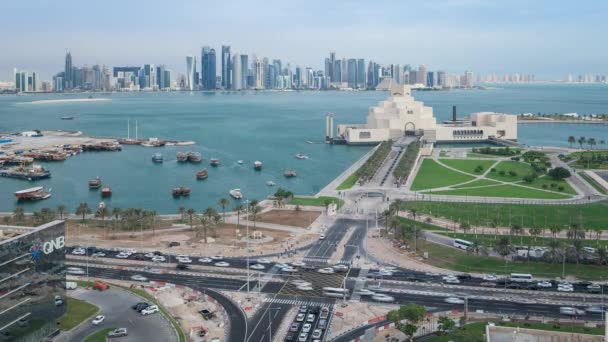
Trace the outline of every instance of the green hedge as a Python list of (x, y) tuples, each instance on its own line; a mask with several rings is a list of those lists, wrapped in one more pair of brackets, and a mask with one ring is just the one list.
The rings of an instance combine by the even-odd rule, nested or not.
[(403, 155), (397, 165), (393, 171), (393, 174), (396, 179), (396, 181), (400, 184), (406, 181), (415, 164), (416, 159), (418, 155), (420, 147), (420, 143), (410, 143), (407, 147)]

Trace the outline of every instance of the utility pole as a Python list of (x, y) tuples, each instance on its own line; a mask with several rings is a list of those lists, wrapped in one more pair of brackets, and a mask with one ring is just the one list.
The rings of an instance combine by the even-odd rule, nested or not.
[(249, 297), (250, 293), (250, 274), (249, 249), (249, 224), (248, 226), (249, 219), (248, 215), (249, 211), (249, 202), (250, 201), (246, 200), (246, 250), (246, 260), (247, 266), (246, 264), (247, 272), (247, 294)]
[(464, 301), (465, 299), (464, 306), (464, 315), (465, 323), (467, 322), (468, 318), (468, 296), (465, 296)]

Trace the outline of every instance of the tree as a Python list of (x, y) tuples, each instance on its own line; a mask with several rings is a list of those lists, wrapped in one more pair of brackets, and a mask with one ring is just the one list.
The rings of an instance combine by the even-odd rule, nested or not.
[(61, 220), (63, 220), (65, 214), (67, 209), (65, 205), (61, 204), (57, 206), (57, 213), (58, 213)]
[(180, 214), (180, 221), (182, 221), (183, 223), (185, 216), (186, 208), (182, 206), (181, 205), (178, 209), (178, 213)]
[(233, 211), (235, 211), (237, 215), (237, 229), (239, 228), (240, 222), (240, 218), (241, 212), (242, 214), (244, 210), (244, 206), (241, 204), (237, 204), (233, 209)]
[(397, 328), (407, 336), (409, 340), (412, 340), (413, 336), (416, 332), (418, 329), (418, 327), (416, 325), (408, 323), (404, 324), (399, 324), (398, 323)]
[(567, 238), (570, 239), (584, 239), (585, 237), (585, 231), (579, 224), (575, 223), (570, 225), (567, 231)]
[(189, 220), (189, 224), (192, 231), (193, 229), (193, 221), (195, 214), (196, 216), (196, 211), (192, 208), (190, 208), (185, 211), (187, 212), (185, 212)]
[(549, 228), (549, 229), (551, 233), (554, 238), (562, 231), (562, 227), (561, 227), (557, 225), (554, 225)]
[(476, 239), (471, 241), (472, 243), (471, 247), (468, 250), (467, 248), (467, 252), (472, 252), (477, 256), (481, 253), (485, 255), (488, 255), (487, 250), (485, 246), (481, 240)]
[(323, 201), (326, 213), (328, 213), (328, 210), (329, 206), (333, 201), (331, 199), (327, 198), (326, 197)]
[(501, 237), (496, 243), (494, 248), (498, 254), (502, 256), (506, 261), (506, 257), (512, 252), (512, 248), (511, 241), (506, 237)]
[(471, 225), (467, 222), (461, 222), (459, 225), (460, 229), (466, 234), (471, 228)]
[(456, 322), (448, 317), (444, 316), (440, 316), (438, 320), (438, 329), (440, 332), (445, 333), (451, 330), (456, 326)]
[(207, 229), (210, 227), (212, 223), (217, 224), (217, 223), (221, 217), (214, 208), (210, 207), (207, 207), (203, 212), (203, 216), (205, 216), (207, 221), (207, 227), (205, 227), (204, 236), (205, 243), (207, 243)]
[(251, 213), (253, 222), (254, 223), (253, 227), (254, 233), (256, 230), (256, 224), (258, 216), (262, 209), (261, 208), (258, 204), (257, 206), (257, 200), (254, 204), (253, 200), (252, 203), (250, 205), (249, 212)]
[(580, 145), (580, 149), (583, 149), (583, 144), (587, 143), (586, 142), (586, 138), (584, 136), (580, 136), (578, 140), (578, 144)]
[(147, 216), (149, 220), (149, 222), (153, 232), (153, 235), (155, 235), (155, 231), (156, 223), (158, 216), (158, 212), (154, 210), (152, 210), (147, 212)]
[(222, 209), (222, 218), (225, 223), (225, 209), (230, 203), (230, 201), (229, 200), (225, 198), (221, 198), (218, 203), (218, 204)]
[(597, 261), (598, 265), (603, 265), (607, 263), (608, 259), (608, 249), (605, 247), (607, 246), (602, 246), (598, 248), (597, 248), (595, 252), (596, 253)]
[[(200, 224), (201, 222), (201, 227), (203, 231), (204, 239), (204, 243), (207, 243), (207, 234), (210, 222), (207, 216), (205, 215), (200, 215), (199, 218)], [(197, 229), (196, 234), (197, 237), (200, 237), (200, 231), (201, 230)]]
[(561, 249), (562, 245), (559, 240), (555, 239), (553, 239), (548, 242), (549, 252), (549, 253), (552, 263), (556, 262), (562, 253)]
[(77, 208), (75, 212), (76, 215), (82, 216), (82, 222), (84, 223), (86, 215), (88, 215), (92, 213), (92, 212), (87, 203), (85, 202), (81, 202)]
[(16, 207), (14, 210), (13, 215), (14, 219), (19, 222), (23, 221), (25, 218), (25, 213), (23, 208), (21, 207)]
[(512, 224), (510, 230), (512, 235), (520, 235), (520, 240), (521, 238), (520, 244), (523, 240), (523, 234), (524, 230), (521, 225), (516, 224)]
[(583, 253), (583, 247), (584, 249), (583, 242), (580, 240), (577, 239), (573, 241), (571, 247), (570, 245), (570, 250), (574, 255), (577, 265), (579, 264), (581, 254)]
[(413, 324), (417, 324), (421, 322), (425, 317), (427, 312), (425, 307), (421, 305), (411, 303), (409, 304), (400, 306), (399, 311), (401, 318), (406, 319)]
[(592, 148), (593, 150), (593, 145), (594, 147), (597, 143), (597, 142), (595, 138), (589, 138), (587, 142), (591, 150)]
[(571, 177), (571, 175), (570, 171), (565, 168), (561, 167), (557, 167), (548, 171), (548, 176), (549, 176), (556, 180), (562, 180)]
[(95, 217), (97, 217), (101, 218), (102, 222), (102, 226), (105, 227), (105, 219), (110, 213), (108, 209), (104, 206), (102, 206), (98, 208), (95, 213)]
[(573, 145), (575, 142), (576, 144), (576, 138), (573, 136), (569, 136), (568, 138), (568, 142), (570, 146), (571, 149)]

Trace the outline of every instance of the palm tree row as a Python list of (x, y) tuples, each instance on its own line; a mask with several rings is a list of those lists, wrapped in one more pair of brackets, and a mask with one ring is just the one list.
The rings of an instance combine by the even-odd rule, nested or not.
[(579, 143), (580, 149), (583, 149), (583, 145), (587, 144), (589, 147), (589, 149), (593, 149), (594, 146), (599, 144), (600, 145), (605, 145), (606, 141), (602, 139), (598, 141), (594, 138), (587, 138), (583, 136), (577, 138), (574, 136), (569, 136), (567, 140), (571, 148), (572, 148), (575, 143)]

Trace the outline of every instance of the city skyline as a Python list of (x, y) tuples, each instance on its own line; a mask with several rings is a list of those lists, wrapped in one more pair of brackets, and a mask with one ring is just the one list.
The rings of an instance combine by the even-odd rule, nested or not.
[[(221, 45), (231, 45), (231, 54), (244, 53), (280, 58), (293, 64), (318, 70), (323, 69), (323, 57), (330, 51), (340, 51), (343, 56), (358, 56), (384, 64), (426, 64), (430, 68), (451, 71), (475, 70), (479, 73), (535, 73), (540, 78), (562, 78), (567, 74), (604, 73), (607, 66), (601, 57), (604, 47), (595, 43), (599, 26), (607, 25), (600, 19), (607, 8), (606, 4), (595, 2), (586, 8), (566, 3), (556, 6), (543, 6), (544, 1), (533, 4), (517, 1), (506, 4), (491, 4), (471, 0), (427, 1), (423, 4), (404, 4), (388, 1), (372, 7), (361, 2), (328, 4), (314, 1), (308, 6), (278, 3), (261, 6), (239, 2), (219, 6), (212, 3), (187, 3), (179, 8), (151, 4), (148, 8), (163, 9), (158, 11), (144, 10), (150, 20), (138, 21), (137, 28), (132, 28), (115, 15), (104, 15), (104, 9), (119, 5), (123, 12), (141, 13), (141, 3), (121, 3), (110, 1), (99, 7), (87, 7), (86, 20), (70, 14), (75, 10), (75, 2), (49, 3), (2, 3), (0, 18), (6, 25), (4, 48), (13, 53), (0, 55), (0, 69), (4, 70), (1, 79), (10, 79), (12, 69), (36, 70), (42, 79), (49, 79), (57, 69), (56, 60), (63, 57), (65, 47), (78, 57), (78, 65), (136, 65), (153, 61), (177, 72), (184, 72), (183, 55), (199, 56), (201, 46), (213, 46), (221, 62)], [(14, 13), (26, 9), (32, 21), (27, 27), (17, 30)], [(104, 25), (90, 26), (91, 18), (103, 20)], [(403, 15), (417, 11), (421, 16)], [(154, 44), (140, 44), (151, 38)], [(161, 15), (165, 25), (157, 25)], [(66, 23), (59, 27), (56, 22)]]

